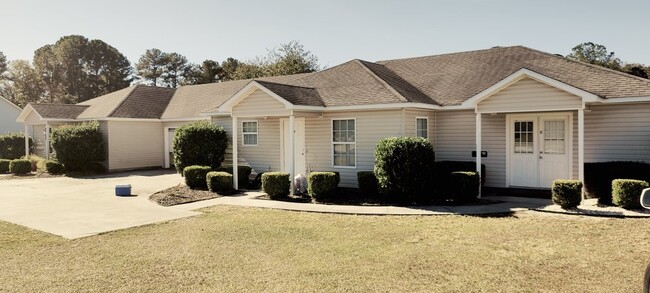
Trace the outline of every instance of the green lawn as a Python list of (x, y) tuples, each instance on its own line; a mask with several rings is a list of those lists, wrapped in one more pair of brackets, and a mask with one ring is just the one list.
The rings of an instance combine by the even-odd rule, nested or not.
[(650, 220), (600, 219), (523, 214), (505, 218), (491, 218), (448, 216), (409, 217), (329, 215), (219, 206), (205, 210), (206, 214), (197, 217), (109, 233), (71, 241), (0, 221), (0, 291), (34, 292), (38, 291), (151, 292), (174, 291), (266, 291), (281, 292), (328, 291), (373, 291), (540, 292), (639, 292), (645, 266), (650, 259)]

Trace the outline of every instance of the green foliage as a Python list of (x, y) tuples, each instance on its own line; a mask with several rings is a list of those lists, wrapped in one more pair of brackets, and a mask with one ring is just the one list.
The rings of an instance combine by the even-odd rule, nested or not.
[(202, 166), (194, 165), (192, 166), (188, 166), (183, 169), (183, 175), (186, 184), (189, 188), (194, 189), (207, 189), (207, 180), (206, 175), (213, 170), (208, 166)]
[(318, 201), (325, 199), (332, 196), (336, 190), (338, 185), (339, 180), (334, 172), (311, 172), (308, 177), (308, 194), (314, 199)]
[(377, 179), (373, 171), (361, 171), (357, 173), (358, 186), (360, 190), (367, 195), (376, 195), (378, 192), (378, 186)]
[[(452, 172), (476, 172), (476, 163), (469, 161), (439, 161), (435, 162), (434, 173), (434, 180), (436, 183), (436, 185), (446, 185), (443, 183), (448, 182), (449, 177)], [(482, 176), (481, 180), (481, 184), (484, 185), (486, 176), (486, 167), (483, 163), (481, 166), (481, 172)]]
[[(16, 159), (20, 158), (25, 155), (25, 140), (24, 133), (9, 133), (7, 134), (0, 135), (0, 158), (9, 160)], [(33, 140), (30, 138), (29, 142), (31, 147), (33, 144)]]
[(179, 173), (187, 166), (196, 165), (209, 166), (215, 170), (220, 167), (223, 161), (228, 142), (226, 131), (221, 127), (215, 125), (208, 121), (200, 121), (184, 125), (176, 129), (175, 136), (173, 140), (173, 151), (174, 165)]
[(0, 79), (4, 79), (4, 75), (7, 70), (7, 64), (8, 66), (6, 55), (4, 55), (4, 53), (0, 51)]
[(454, 202), (458, 204), (467, 203), (476, 200), (479, 193), (480, 187), (480, 181), (478, 173), (474, 172), (452, 172), (449, 177), (450, 181), (447, 184), (451, 186), (449, 196)]
[(193, 80), (198, 69), (193, 64), (189, 63), (186, 57), (178, 53), (173, 52), (169, 53), (155, 48), (144, 51), (144, 53), (136, 64), (137, 74), (149, 84), (156, 86), (163, 86), (175, 88), (182, 84), (193, 84)]
[(106, 160), (106, 155), (102, 133), (99, 126), (99, 122), (95, 121), (85, 122), (79, 124), (74, 124), (64, 125), (53, 129), (51, 140), (52, 147), (55, 150), (58, 161), (65, 165), (67, 171), (97, 171), (102, 168), (100, 164)]
[(581, 196), (583, 184), (578, 180), (554, 180), (552, 186), (552, 202), (555, 204), (560, 205), (560, 207), (564, 209), (575, 208), (580, 204), (582, 196)]
[(616, 58), (614, 52), (608, 52), (607, 48), (603, 45), (597, 44), (591, 42), (587, 42), (578, 45), (572, 48), (572, 53), (567, 56), (569, 58), (592, 64), (601, 66), (612, 69), (619, 70), (621, 69), (621, 63), (620, 59)]
[(649, 186), (648, 182), (640, 180), (626, 179), (617, 179), (612, 181), (613, 199), (613, 203), (616, 205), (626, 209), (641, 209), (640, 198), (643, 189), (650, 187)]
[(10, 162), (9, 167), (9, 171), (14, 174), (18, 175), (22, 175), (30, 173), (32, 170), (32, 165), (30, 161), (25, 159), (15, 159)]
[[(238, 166), (238, 184), (239, 188), (244, 188), (248, 186), (249, 180), (250, 175), (253, 169), (249, 166)], [(225, 172), (232, 174), (233, 168), (231, 167), (221, 167), (214, 170)]]
[(281, 172), (266, 172), (262, 174), (261, 182), (262, 180), (262, 190), (269, 195), (269, 197), (273, 199), (285, 197), (290, 194), (290, 183), (289, 173)]
[(0, 159), (0, 174), (3, 174), (9, 172), (9, 167), (11, 160), (5, 159)]
[(38, 102), (44, 97), (45, 93), (44, 85), (39, 74), (29, 61), (23, 60), (14, 60), (9, 63), (9, 70), (7, 74), (5, 74), (11, 78), (4, 79), (0, 77), (0, 96), (4, 97), (23, 109), (29, 102)]
[(58, 162), (50, 160), (47, 160), (45, 164), (47, 172), (51, 174), (62, 174), (64, 171), (64, 165)]
[(205, 84), (218, 82), (224, 74), (224, 70), (219, 63), (213, 60), (204, 60), (202, 64), (194, 66), (189, 74), (186, 78), (183, 84)]
[(432, 145), (425, 138), (405, 137), (383, 138), (378, 144), (375, 151), (375, 167), (374, 172), (377, 178), (380, 192), (388, 197), (400, 201), (414, 202), (425, 200), (425, 196), (430, 193), (431, 181), (435, 158), (434, 151)]
[(206, 176), (207, 187), (209, 191), (224, 194), (232, 192), (233, 188), (233, 175), (225, 172), (209, 172)]
[(587, 196), (591, 198), (598, 198), (599, 204), (612, 205), (612, 186), (611, 182), (616, 179), (622, 178), (642, 180), (650, 182), (650, 164), (643, 162), (615, 161), (617, 162), (585, 163), (585, 188)]

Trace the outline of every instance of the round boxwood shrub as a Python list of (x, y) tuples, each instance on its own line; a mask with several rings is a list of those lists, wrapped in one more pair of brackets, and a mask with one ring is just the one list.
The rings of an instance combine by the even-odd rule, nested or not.
[(213, 171), (206, 174), (206, 180), (207, 186), (209, 191), (218, 193), (222, 194), (231, 193), (233, 190), (233, 175), (226, 172), (217, 172)]
[(98, 171), (102, 168), (100, 164), (106, 160), (106, 155), (102, 133), (99, 126), (99, 122), (94, 121), (77, 124), (64, 125), (53, 129), (51, 140), (52, 147), (56, 153), (57, 160), (63, 164), (68, 171)]
[(435, 157), (433, 148), (429, 141), (423, 138), (407, 137), (393, 137), (380, 140), (375, 151), (375, 165), (374, 172), (377, 178), (379, 191), (390, 199), (409, 203), (427, 200), (431, 193), (432, 174), (434, 165)]
[(361, 171), (357, 173), (358, 187), (364, 194), (369, 195), (376, 195), (378, 192), (378, 188), (377, 179), (373, 171)]
[(479, 176), (477, 172), (465, 172), (460, 171), (456, 172), (452, 172), (449, 177), (450, 181), (444, 184), (449, 184), (450, 188), (449, 187), (450, 192), (449, 196), (454, 202), (459, 204), (466, 203), (476, 200), (479, 193), (480, 187), (480, 180)]
[(207, 180), (206, 178), (207, 174), (213, 170), (208, 166), (199, 166), (195, 165), (186, 167), (183, 171), (183, 177), (185, 178), (185, 182), (188, 187), (192, 189), (207, 189)]
[(9, 167), (10, 172), (17, 175), (22, 175), (30, 173), (32, 169), (32, 165), (30, 161), (25, 159), (15, 159), (10, 162)]
[(575, 208), (580, 204), (582, 196), (581, 196), (583, 184), (578, 180), (554, 180), (552, 186), (552, 202), (555, 204), (560, 205), (560, 207), (564, 209)]
[(332, 196), (336, 190), (339, 180), (337, 175), (333, 172), (311, 172), (308, 177), (308, 194), (314, 199), (318, 201), (325, 199)]
[(64, 165), (58, 162), (50, 160), (47, 160), (45, 164), (46, 170), (48, 173), (53, 174), (62, 174), (64, 171)]
[(9, 167), (11, 160), (4, 159), (0, 159), (0, 174), (3, 174), (9, 172)]
[(182, 172), (187, 166), (197, 165), (208, 166), (215, 170), (220, 167), (225, 157), (225, 153), (228, 143), (226, 131), (221, 127), (215, 125), (208, 121), (199, 121), (184, 125), (176, 129), (174, 138), (172, 143), (173, 147), (173, 158), (175, 167), (178, 172)]
[[(7, 159), (11, 160), (20, 158), (26, 154), (25, 149), (25, 140), (24, 133), (21, 132), (17, 133), (9, 133), (0, 135), (0, 159)], [(33, 145), (33, 140), (29, 137), (29, 144), (31, 148)]]
[(264, 172), (261, 177), (262, 185), (262, 190), (269, 195), (271, 199), (286, 197), (290, 192), (290, 184), (289, 173), (283, 172)]
[(614, 204), (623, 208), (628, 209), (641, 209), (640, 201), (640, 197), (643, 190), (644, 189), (649, 187), (648, 182), (640, 180), (626, 179), (616, 179), (612, 181), (612, 189), (613, 193), (612, 195)]
[[(241, 188), (245, 188), (248, 186), (249, 180), (250, 175), (253, 169), (249, 166), (238, 166), (238, 187)], [(232, 174), (233, 168), (231, 167), (221, 167), (216, 169), (217, 171), (226, 172), (230, 174)]]

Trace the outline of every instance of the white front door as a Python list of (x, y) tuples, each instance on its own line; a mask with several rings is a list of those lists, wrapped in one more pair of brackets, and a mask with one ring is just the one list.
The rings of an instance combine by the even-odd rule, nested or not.
[(569, 151), (570, 115), (563, 114), (559, 115), (550, 115), (513, 115), (508, 119), (509, 137), (508, 143), (510, 160), (509, 169), (509, 186), (518, 187), (531, 187), (550, 188), (555, 179), (570, 179), (570, 160)]
[[(295, 133), (294, 141), (295, 145), (295, 174), (301, 174), (307, 177), (306, 170), (305, 129), (305, 118), (295, 118), (295, 123), (294, 127)], [(285, 172), (289, 172), (289, 168), (291, 155), (291, 150), (289, 136), (289, 119), (281, 119), (282, 129), (281, 150), (282, 164), (282, 170)]]

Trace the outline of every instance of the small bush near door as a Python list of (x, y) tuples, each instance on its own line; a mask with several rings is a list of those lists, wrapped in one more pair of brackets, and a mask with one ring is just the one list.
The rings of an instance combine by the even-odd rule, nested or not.
[(264, 172), (261, 178), (263, 191), (269, 195), (269, 197), (273, 199), (285, 197), (290, 194), (290, 177), (289, 173), (283, 172)]
[(223, 194), (231, 193), (233, 190), (233, 175), (226, 172), (210, 172), (206, 174), (207, 185), (209, 191), (218, 193)]
[(207, 182), (206, 175), (213, 170), (208, 166), (187, 166), (183, 171), (183, 177), (185, 178), (185, 182), (188, 187), (192, 189), (207, 189)]
[(176, 169), (179, 173), (183, 171), (185, 167), (195, 165), (208, 166), (215, 170), (220, 167), (222, 162), (224, 161), (228, 140), (226, 132), (223, 128), (213, 124), (209, 121), (199, 121), (184, 125), (176, 129), (174, 138), (172, 143), (173, 147), (173, 163)]
[(648, 182), (640, 180), (622, 179), (617, 179), (612, 181), (613, 199), (613, 203), (616, 205), (626, 209), (641, 209), (640, 198), (643, 189), (650, 187), (649, 186)]
[(378, 192), (378, 188), (377, 179), (373, 171), (361, 171), (357, 173), (358, 184), (359, 188), (364, 194), (369, 195), (376, 195)]
[(31, 162), (29, 160), (21, 159), (15, 159), (17, 160), (12, 160), (9, 165), (9, 169), (11, 173), (18, 175), (22, 175), (27, 174), (31, 172), (32, 166)]
[(581, 200), (581, 191), (583, 186), (581, 182), (577, 180), (555, 180), (552, 185), (552, 203), (559, 205), (564, 209), (575, 208), (580, 204)]
[[(241, 188), (245, 188), (248, 186), (249, 180), (250, 175), (253, 169), (249, 166), (238, 166), (238, 187)], [(234, 173), (233, 172), (233, 168), (231, 167), (221, 167), (216, 169), (217, 171), (226, 172), (230, 174)]]
[(448, 184), (451, 186), (449, 195), (452, 200), (457, 204), (461, 204), (471, 202), (477, 199), (479, 193), (480, 187), (480, 181), (478, 173), (474, 172), (452, 172), (450, 175)]
[(3, 174), (9, 172), (9, 167), (11, 160), (4, 159), (0, 159), (0, 174)]
[(62, 174), (64, 171), (64, 165), (58, 162), (50, 160), (47, 160), (45, 164), (46, 171), (50, 174)]
[(338, 185), (339, 180), (337, 175), (333, 172), (311, 172), (308, 177), (308, 194), (315, 200), (320, 201), (327, 198), (332, 197)]
[(585, 189), (587, 197), (592, 198), (598, 198), (599, 204), (612, 205), (612, 181), (621, 178), (642, 180), (650, 183), (650, 164), (643, 162), (621, 161), (611, 162), (585, 163)]

